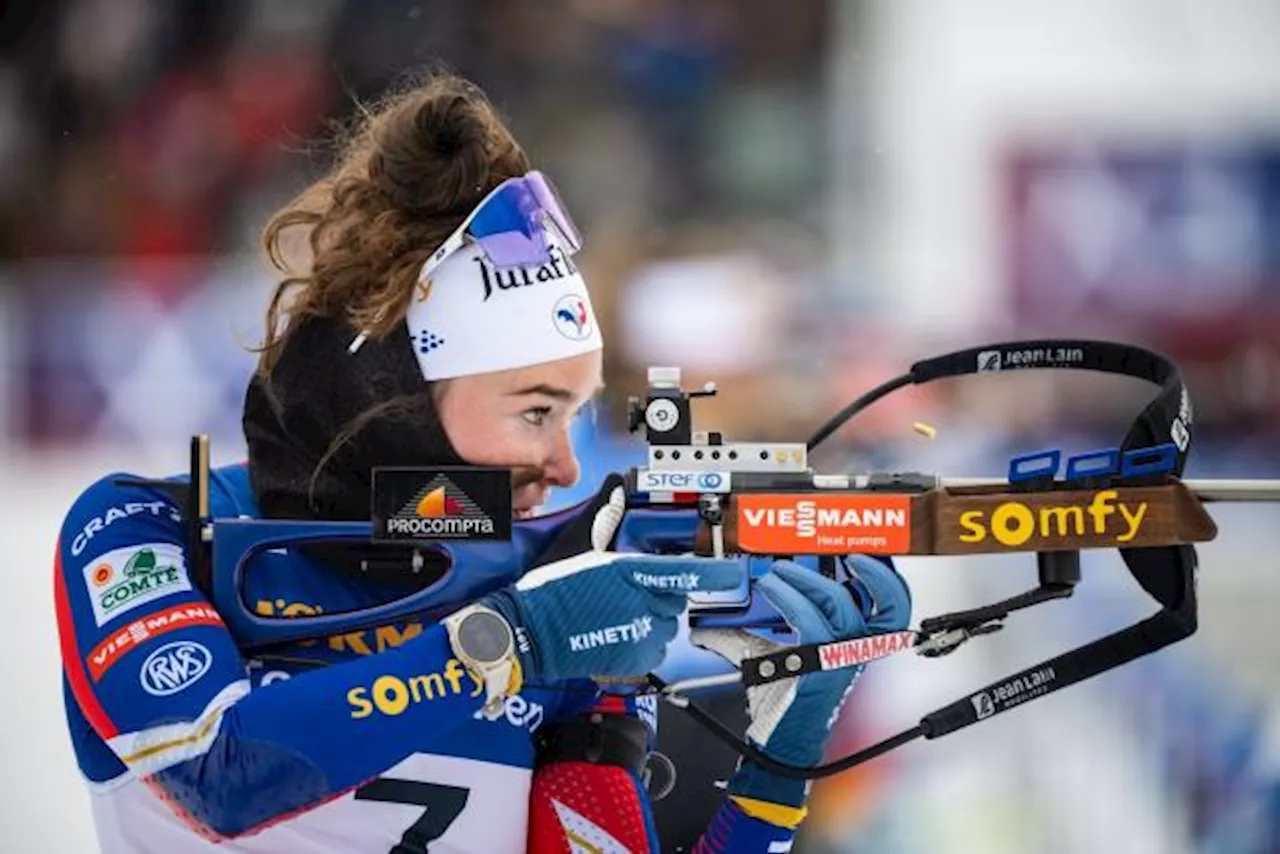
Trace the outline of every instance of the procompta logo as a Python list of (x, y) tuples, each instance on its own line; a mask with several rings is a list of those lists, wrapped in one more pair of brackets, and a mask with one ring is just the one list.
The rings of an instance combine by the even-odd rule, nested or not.
[(406, 468), (375, 468), (373, 480), (373, 531), (375, 539), (400, 541), (510, 540), (512, 520), (512, 483), (510, 469), (451, 467), (426, 469)]

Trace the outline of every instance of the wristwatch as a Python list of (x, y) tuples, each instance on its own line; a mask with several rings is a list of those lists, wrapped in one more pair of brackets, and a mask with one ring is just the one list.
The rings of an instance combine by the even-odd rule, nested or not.
[(518, 693), (522, 684), (521, 670), (515, 649), (514, 634), (506, 619), (498, 612), (484, 605), (472, 604), (443, 619), (453, 651), (461, 662), (485, 688), (486, 698), (482, 711), (487, 719), (492, 720), (503, 714), (506, 699)]

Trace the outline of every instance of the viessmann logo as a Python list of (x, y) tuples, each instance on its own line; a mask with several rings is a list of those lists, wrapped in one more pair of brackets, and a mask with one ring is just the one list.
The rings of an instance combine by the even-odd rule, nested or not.
[(374, 532), (378, 538), (398, 540), (510, 540), (511, 520), (511, 471), (504, 469), (474, 469), (459, 468), (446, 470), (398, 469), (381, 469), (374, 472)]
[(89, 672), (94, 682), (100, 681), (102, 677), (120, 658), (133, 649), (146, 642), (175, 630), (198, 625), (220, 626), (224, 624), (217, 611), (203, 602), (171, 607), (138, 619), (110, 635), (97, 645), (87, 657)]
[(905, 495), (795, 495), (746, 493), (737, 497), (737, 540), (745, 551), (758, 553), (827, 554), (844, 554), (855, 551), (884, 554), (901, 554), (910, 551), (911, 512), (910, 497)]

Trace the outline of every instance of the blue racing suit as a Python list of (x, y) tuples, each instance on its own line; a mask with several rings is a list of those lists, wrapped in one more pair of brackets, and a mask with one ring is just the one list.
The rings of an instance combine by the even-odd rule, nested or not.
[[(407, 854), (453, 852), (512, 854), (527, 851), (536, 756), (533, 732), (605, 705), (657, 728), (654, 698), (607, 698), (589, 683), (524, 688), (492, 722), (479, 713), (485, 693), (454, 656), (442, 626), (410, 620), (293, 644), (247, 658), (188, 571), (184, 524), (170, 497), (160, 489), (116, 484), (128, 474), (101, 477), (76, 499), (64, 519), (56, 551), (54, 581), (68, 731), (86, 785), (103, 854), (182, 854), (205, 851), (329, 854)], [(241, 592), (256, 613), (284, 617), (365, 608), (398, 595), (390, 586), (321, 568), (305, 555), (277, 549), (256, 557)], [(795, 822), (726, 798), (699, 844), (699, 851), (785, 851), (790, 845)], [(211, 472), (210, 511), (215, 518), (259, 517), (245, 465), (231, 465)], [(553, 805), (567, 834), (565, 850), (579, 850), (573, 840), (608, 836), (584, 814), (564, 810), (580, 780), (606, 779), (576, 776), (579, 763), (546, 784), (565, 798)], [(651, 813), (638, 784), (613, 791), (618, 809), (642, 824), (630, 836), (659, 851)]]

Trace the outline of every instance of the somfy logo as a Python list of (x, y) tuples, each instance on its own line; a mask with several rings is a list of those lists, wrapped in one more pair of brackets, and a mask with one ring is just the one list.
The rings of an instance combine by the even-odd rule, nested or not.
[(212, 655), (205, 646), (191, 641), (183, 640), (168, 643), (151, 653), (141, 666), (140, 681), (145, 691), (154, 696), (168, 696), (184, 690), (208, 672), (212, 663)]

